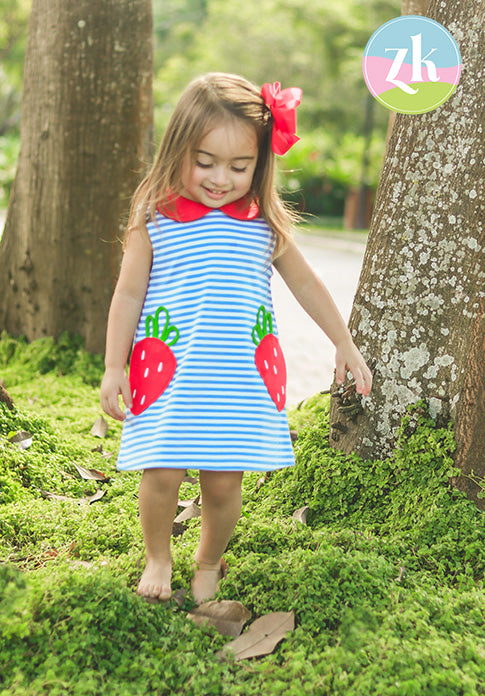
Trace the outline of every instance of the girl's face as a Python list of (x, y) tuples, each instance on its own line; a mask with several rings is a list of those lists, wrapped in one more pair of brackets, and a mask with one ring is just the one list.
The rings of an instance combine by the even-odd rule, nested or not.
[(228, 120), (215, 127), (202, 139), (195, 153), (195, 163), (189, 154), (186, 156), (182, 171), (182, 195), (192, 200), (202, 203), (211, 208), (218, 208), (244, 197), (250, 190), (258, 156), (258, 146), (256, 133), (253, 127), (240, 120)]

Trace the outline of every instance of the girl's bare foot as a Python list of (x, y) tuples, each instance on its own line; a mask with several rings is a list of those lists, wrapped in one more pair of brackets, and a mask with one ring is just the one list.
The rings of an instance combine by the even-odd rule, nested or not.
[(147, 599), (151, 599), (163, 601), (167, 601), (171, 596), (171, 563), (157, 559), (153, 559), (147, 558), (145, 568), (138, 585), (137, 593)]
[(194, 574), (191, 583), (191, 588), (192, 594), (196, 603), (200, 604), (214, 596), (218, 589), (220, 580), (227, 575), (227, 563), (222, 559), (218, 564), (209, 564), (202, 562), (196, 562), (194, 565)]

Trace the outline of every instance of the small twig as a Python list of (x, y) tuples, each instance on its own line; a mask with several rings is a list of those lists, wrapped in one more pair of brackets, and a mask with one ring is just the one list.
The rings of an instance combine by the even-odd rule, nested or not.
[(0, 384), (0, 402), (5, 403), (6, 405), (9, 410), (13, 410), (15, 407), (13, 399), (11, 397), (3, 385)]
[(485, 478), (479, 476), (475, 474), (474, 474), (473, 470), (468, 474), (466, 473), (461, 471), (460, 474), (461, 475), (466, 478), (470, 480), (477, 485), (480, 489), (485, 491)]

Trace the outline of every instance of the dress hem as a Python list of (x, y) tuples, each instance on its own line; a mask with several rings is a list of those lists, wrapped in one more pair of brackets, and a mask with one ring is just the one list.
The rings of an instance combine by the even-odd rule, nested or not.
[(248, 465), (244, 465), (237, 467), (234, 466), (226, 468), (219, 466), (210, 467), (210, 466), (191, 465), (185, 466), (175, 465), (177, 466), (155, 464), (147, 466), (132, 466), (128, 468), (121, 468), (117, 467), (117, 471), (122, 472), (129, 472), (142, 471), (146, 469), (170, 469), (208, 471), (222, 471), (226, 472), (233, 471), (261, 472), (276, 471), (285, 468), (290, 468), (295, 465), (295, 461), (287, 464), (281, 464), (273, 467), (269, 466), (249, 467)]

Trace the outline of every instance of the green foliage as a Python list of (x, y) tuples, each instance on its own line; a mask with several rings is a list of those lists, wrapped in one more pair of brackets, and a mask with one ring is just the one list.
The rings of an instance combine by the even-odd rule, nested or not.
[[(326, 0), (282, 2), (278, 0), (261, 0), (257, 3), (219, 0), (153, 0), (155, 82), (154, 80), (156, 141), (160, 139), (179, 96), (189, 80), (206, 71), (222, 71), (242, 73), (257, 84), (279, 81), (285, 86), (299, 85), (304, 89), (304, 99), (298, 111), (299, 132), (303, 141), (281, 162), (285, 170), (292, 170), (290, 174), (282, 173), (282, 181), (287, 199), (299, 202), (304, 199), (304, 209), (312, 214), (342, 215), (345, 190), (360, 183), (363, 152), (363, 130), (368, 93), (362, 75), (362, 56), (367, 40), (380, 24), (400, 14), (400, 0), (374, 0), (364, 5), (357, 0), (345, 0), (336, 5)], [(6, 206), (13, 177), (19, 138), (17, 123), (20, 110), (20, 88), (30, 0), (0, 0), (0, 41), (6, 48), (2, 52), (5, 89), (0, 89), (0, 104), (6, 120), (0, 134), (9, 132), (8, 139), (0, 140), (0, 206)], [(374, 111), (374, 135), (369, 152), (370, 164), (366, 184), (375, 187), (380, 171), (389, 112), (377, 107)], [(226, 41), (229, 27), (232, 40)]]
[[(44, 344), (32, 346), (3, 337), (0, 343), (2, 374), (18, 408), (13, 411), (0, 407), (0, 696), (130, 694), (259, 696), (263, 693), (290, 695), (474, 696), (485, 693), (484, 516), (463, 494), (451, 488), (454, 442), (450, 424), (433, 422), (422, 403), (405, 417), (392, 458), (366, 462), (328, 447), (328, 396), (316, 395), (289, 414), (292, 427), (298, 430), (296, 467), (270, 474), (246, 473), (243, 482), (243, 514), (225, 555), (231, 569), (217, 596), (242, 601), (255, 618), (269, 611), (295, 611), (296, 629), (267, 658), (238, 662), (219, 660), (217, 653), (227, 640), (210, 628), (198, 628), (186, 616), (190, 598), (181, 611), (172, 601), (165, 605), (147, 604), (135, 594), (144, 547), (136, 509), (139, 474), (116, 472), (115, 461), (121, 427), (112, 422), (102, 448), (114, 454), (108, 461), (92, 449), (101, 441), (89, 432), (99, 413), (97, 389), (84, 383), (76, 372), (59, 376), (60, 367), (41, 375)], [(192, 558), (200, 533), (200, 519), (190, 520), (184, 534), (173, 538), (173, 589), (188, 587)], [(22, 429), (32, 433), (33, 446), (23, 451), (7, 443), (8, 433)], [(102, 483), (80, 479), (73, 463), (103, 471), (110, 479)], [(308, 525), (292, 520), (294, 509), (309, 505)], [(92, 505), (78, 501), (99, 488), (107, 490), (103, 498)], [(184, 482), (180, 498), (193, 498), (198, 487)], [(67, 500), (43, 499), (40, 489), (67, 496)]]
[[(361, 133), (367, 93), (363, 80), (361, 64), (364, 48), (371, 35), (379, 25), (401, 13), (401, 3), (396, 0), (387, 0), (362, 4), (356, 0), (346, 0), (337, 6), (327, 0), (281, 2), (277, 0), (262, 0), (255, 4), (238, 0), (228, 3), (223, 0), (191, 1), (182, 12), (179, 0), (164, 2), (154, 0), (155, 27), (164, 29), (155, 33), (161, 40), (160, 62), (156, 62), (157, 124), (162, 131), (182, 89), (191, 78), (203, 72), (215, 70), (242, 73), (257, 84), (279, 80), (283, 86), (297, 85), (302, 87), (305, 97), (299, 112), (299, 120), (303, 131), (312, 131), (323, 126), (334, 134)], [(375, 112), (379, 128), (385, 131), (388, 115), (381, 109)], [(227, 29), (230, 28), (231, 42), (227, 41)]]
[(122, 580), (113, 576), (107, 569), (99, 568), (88, 571), (79, 567), (58, 569), (56, 583), (52, 583), (51, 574), (43, 570), (26, 581), (8, 567), (0, 567), (0, 581), (4, 586), (0, 607), (2, 618), (0, 633), (0, 682), (5, 688), (0, 694), (45, 694), (51, 696), (69, 694), (131, 694), (136, 683), (136, 693), (174, 694), (192, 671), (192, 682), (210, 685), (211, 679), (197, 679), (197, 673), (203, 655), (223, 646), (223, 637), (202, 632), (181, 614), (176, 614), (162, 607), (154, 609), (127, 589)]
[(19, 151), (20, 139), (21, 88), (28, 19), (30, 10), (31, 0), (0, 0), (0, 208), (6, 207), (15, 173), (16, 163)]
[[(276, 0), (262, 0), (257, 3), (194, 0), (181, 6), (179, 0), (162, 3), (154, 0), (154, 11), (156, 32), (155, 97), (155, 124), (159, 141), (179, 96), (189, 80), (206, 71), (223, 71), (241, 73), (257, 84), (280, 81), (284, 87), (297, 85), (303, 88), (304, 97), (298, 112), (298, 132), (303, 138), (281, 162), (281, 181), (285, 199), (298, 203), (309, 213), (323, 215), (342, 215), (347, 189), (360, 185), (365, 144), (363, 134), (366, 106), (369, 97), (362, 75), (362, 55), (367, 41), (378, 26), (401, 12), (401, 3), (393, 0), (362, 4), (356, 0), (347, 0), (336, 5), (325, 0), (310, 3), (299, 0), (287, 3)], [(380, 174), (388, 119), (386, 110), (376, 107), (374, 111), (374, 134), (367, 156), (370, 162), (366, 176), (366, 184), (375, 188)], [(227, 27), (230, 27), (231, 41), (227, 41)]]
[(328, 442), (328, 418), (322, 414), (302, 432), (296, 447), (297, 464), (291, 471), (276, 473), (272, 486), (260, 488), (259, 504), (271, 510), (279, 509), (289, 515), (297, 506), (309, 505), (308, 522), (315, 529), (332, 529), (341, 539), (348, 539), (355, 535), (365, 538), (369, 548), (378, 550), (395, 563), (415, 572), (432, 572), (436, 582), (457, 583), (467, 586), (474, 581), (483, 581), (485, 573), (485, 555), (480, 549), (485, 538), (485, 518), (460, 492), (450, 486), (451, 476), (455, 473), (452, 456), (455, 446), (451, 423), (438, 428), (429, 416), (423, 404), (417, 404), (403, 420), (393, 456), (384, 460), (363, 461), (358, 457), (330, 449)]
[[(4, 136), (0, 136), (0, 208), (4, 208), (7, 206), (11, 188), (14, 179), (16, 166), (20, 145), (20, 140), (17, 134), (9, 134)], [(0, 236), (2, 231), (0, 228)]]
[[(65, 331), (56, 342), (52, 337), (41, 338), (29, 343), (24, 338), (14, 339), (3, 332), (0, 337), (0, 370), (11, 378), (11, 382), (25, 380), (26, 375), (37, 371), (41, 374), (55, 372), (59, 375), (76, 375), (85, 383), (94, 386), (100, 383), (104, 370), (103, 357), (99, 355), (93, 356), (84, 350), (82, 338), (78, 335), (72, 337)], [(9, 366), (15, 363), (15, 375)]]
[(31, 0), (0, 0), (0, 57), (2, 68), (10, 84), (3, 82), (1, 92), (8, 87), (20, 87), (22, 76), (23, 58), (27, 33), (27, 28), (31, 5)]
[[(319, 129), (304, 134), (302, 141), (285, 155), (281, 163), (280, 180), (285, 199), (302, 204), (306, 213), (329, 216), (342, 216), (347, 190), (360, 186), (362, 174), (362, 164), (365, 146), (363, 136), (349, 132), (339, 135), (327, 130)], [(383, 134), (373, 136), (368, 154), (370, 162), (365, 182), (367, 186), (377, 187), (383, 160), (385, 142)]]

